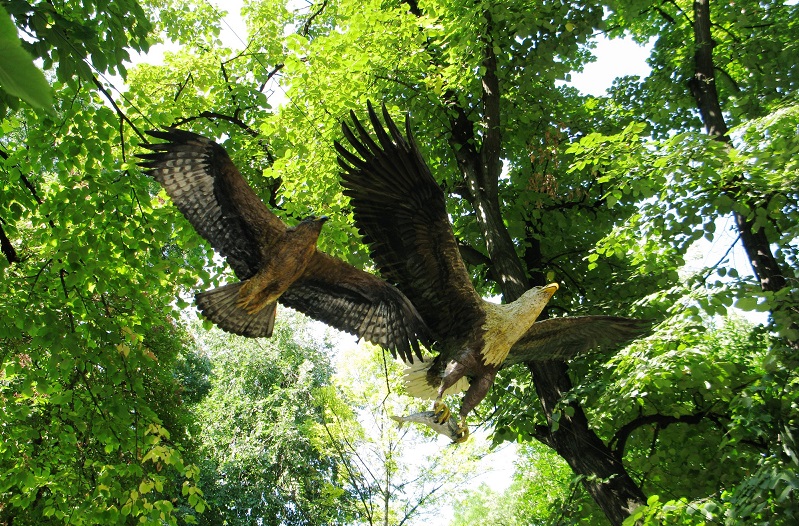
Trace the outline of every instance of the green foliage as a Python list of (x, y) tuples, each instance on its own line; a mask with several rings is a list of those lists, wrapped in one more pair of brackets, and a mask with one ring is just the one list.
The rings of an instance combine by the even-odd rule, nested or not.
[(318, 392), (330, 382), (331, 370), (325, 348), (310, 340), (299, 316), (282, 311), (273, 338), (262, 342), (224, 335), (219, 331), (198, 333), (199, 343), (213, 365), (211, 389), (193, 410), (197, 417), (199, 448), (198, 454), (202, 460), (201, 482), (208, 508), (199, 520), (200, 524), (338, 524), (348, 523), (351, 495), (337, 486), (338, 458), (318, 449), (314, 443), (312, 430), (324, 420), (328, 400)]
[[(716, 326), (706, 320), (701, 326), (693, 323), (687, 313), (681, 323), (669, 326), (656, 335), (638, 342), (600, 365), (590, 358), (591, 364), (575, 363), (575, 374), (586, 375), (570, 396), (578, 397), (598, 431), (618, 455), (623, 455), (628, 470), (653, 497), (631, 517), (630, 524), (712, 524), (789, 524), (796, 513), (796, 468), (793, 430), (799, 414), (794, 385), (798, 381), (795, 372), (782, 367), (771, 349), (776, 348), (774, 338), (738, 319)], [(519, 417), (532, 411), (527, 404), (535, 404), (534, 394), (513, 384), (506, 387), (514, 397), (508, 407), (501, 407), (497, 439), (534, 437), (540, 418)], [(497, 497), (502, 509), (528, 501), (546, 500), (557, 493), (543, 486), (535, 469), (517, 467), (516, 482), (530, 493), (517, 504), (514, 487)], [(593, 524), (601, 518), (578, 489), (561, 507), (559, 522), (587, 520)], [(783, 445), (776, 447), (770, 442), (775, 435)], [(569, 484), (562, 482), (560, 486), (564, 492)], [(551, 523), (552, 516), (541, 523)]]
[(770, 456), (761, 460), (756, 470), (733, 489), (722, 493), (722, 499), (729, 507), (725, 514), (726, 521), (729, 525), (744, 522), (751, 524), (770, 525), (793, 524), (799, 516), (796, 491), (799, 486), (799, 472), (796, 467), (796, 463), (773, 456)]
[[(21, 122), (5, 121), (9, 141), (5, 144), (4, 201), (0, 209), (6, 232), (17, 246), (20, 262), (2, 267), (0, 341), (2, 350), (3, 443), (0, 465), (3, 474), (0, 501), (7, 503), (0, 512), (14, 517), (17, 523), (69, 522), (83, 524), (116, 522), (128, 517), (175, 523), (179, 518), (172, 500), (182, 492), (195, 490), (198, 470), (183, 460), (179, 445), (185, 438), (186, 415), (179, 411), (180, 395), (170, 370), (184, 342), (173, 321), (170, 303), (176, 291), (166, 277), (168, 270), (160, 249), (169, 234), (142, 236), (141, 232), (155, 233), (145, 212), (150, 206), (147, 187), (130, 179), (119, 168), (119, 151), (109, 142), (114, 124), (114, 114), (100, 106), (92, 106), (87, 94), (71, 93), (72, 111), (63, 111), (59, 141), (52, 141), (52, 121), (45, 128), (31, 113), (23, 130)], [(202, 498), (196, 497), (196, 508), (202, 507)]]
[(0, 87), (10, 94), (18, 97), (36, 107), (49, 109), (52, 105), (52, 98), (50, 92), (50, 87), (40, 70), (32, 63), (31, 58), (22, 48), (18, 37), (16, 27), (10, 20), (7, 12), (0, 5), (0, 57)]
[(697, 501), (688, 503), (687, 499), (671, 500), (661, 503), (659, 495), (653, 495), (647, 499), (647, 504), (636, 509), (624, 522), (624, 526), (630, 526), (638, 524), (648, 526), (667, 524), (673, 524), (699, 526), (718, 523), (718, 506), (713, 502)]
[[(115, 0), (99, 2), (85, 0), (54, 3), (44, 1), (5, 1), (3, 6), (13, 19), (17, 27), (26, 37), (22, 42), (23, 49), (36, 59), (41, 59), (44, 71), (54, 70), (56, 82), (69, 85), (73, 89), (77, 89), (81, 83), (91, 83), (100, 75), (106, 73), (118, 74), (124, 77), (126, 70), (124, 62), (131, 59), (129, 51), (146, 51), (149, 46), (148, 39), (153, 26), (148, 16), (136, 0)], [(9, 109), (15, 110), (17, 106), (14, 101), (4, 98), (0, 103), (0, 115), (5, 115)]]
[(119, 131), (119, 115), (87, 88), (95, 70), (123, 73), (129, 48), (144, 49), (151, 23), (137, 3), (128, 1), (107, 3), (3, 3), (26, 37), (22, 46), (42, 60), (45, 71), (55, 67), (54, 112), (46, 116), (17, 106), (4, 107), (0, 212), (4, 254), (0, 264), (0, 383), (2, 444), (0, 451), (0, 522), (23, 524), (189, 523), (206, 505), (197, 484), (200, 472), (185, 453), (191, 421), (182, 405), (181, 387), (173, 371), (189, 352), (187, 339), (176, 321), (180, 316), (172, 304), (181, 286), (194, 285), (197, 275), (183, 271), (183, 258), (168, 249), (171, 233), (151, 194), (154, 184), (127, 171), (127, 146)]
[(467, 526), (480, 523), (489, 524), (502, 524), (508, 526), (538, 524), (569, 524), (566, 518), (582, 515), (577, 509), (586, 504), (590, 508), (590, 503), (576, 501), (573, 497), (571, 488), (576, 482), (568, 465), (553, 451), (540, 444), (531, 443), (520, 446), (515, 467), (515, 473), (509, 487), (502, 492), (496, 492), (484, 484), (476, 488), (465, 491), (456, 501), (453, 520), (449, 526)]

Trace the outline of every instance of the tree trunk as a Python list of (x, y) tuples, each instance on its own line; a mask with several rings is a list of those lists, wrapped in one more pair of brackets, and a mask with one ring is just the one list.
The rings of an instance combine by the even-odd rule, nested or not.
[[(689, 88), (695, 100), (707, 133), (719, 141), (730, 144), (730, 138), (727, 134), (728, 128), (720, 104), (715, 77), (715, 68), (713, 56), (714, 43), (711, 36), (710, 0), (695, 0), (693, 6), (694, 17), (693, 26), (695, 51), (694, 56), (694, 76), (689, 82)], [(754, 212), (758, 205), (753, 199), (744, 197), (742, 191), (734, 192), (731, 197), (740, 201), (745, 205), (747, 212), (734, 211), (736, 226), (755, 277), (763, 291), (775, 292), (784, 288), (787, 284), (786, 275), (773, 253), (772, 249), (764, 228), (755, 228)], [(774, 302), (771, 311), (772, 319), (776, 324), (797, 329), (796, 314), (785, 302)], [(786, 342), (794, 351), (799, 351), (799, 341), (795, 338), (786, 338)]]
[[(451, 121), (453, 148), (484, 238), (489, 258), (506, 302), (513, 301), (529, 288), (529, 283), (512, 240), (504, 224), (498, 194), (498, 182), (501, 172), (501, 129), (499, 123), (499, 85), (496, 75), (497, 64), (490, 43), (485, 43), (483, 64), (487, 70), (482, 80), (483, 134), (479, 139), (465, 110), (461, 108)], [(556, 432), (552, 430), (552, 416), (559, 401), (572, 387), (565, 362), (528, 363), (544, 411), (550, 427), (538, 438), (564, 458), (577, 475), (582, 476), (583, 485), (613, 525), (619, 525), (637, 507), (646, 503), (646, 497), (624, 468), (621, 462), (589, 426), (586, 416), (580, 405), (574, 401), (571, 405), (574, 411), (572, 416), (561, 415)], [(478, 151), (474, 144), (481, 144)]]
[[(707, 133), (718, 140), (729, 144), (728, 128), (720, 104), (715, 78), (715, 69), (713, 55), (714, 42), (711, 35), (710, 0), (695, 0), (693, 7), (694, 19), (693, 26), (695, 51), (694, 56), (694, 76), (689, 82), (689, 87), (695, 100)], [(764, 229), (754, 229), (754, 220), (748, 218), (748, 214), (734, 213), (737, 228), (754, 273), (763, 291), (778, 291), (786, 285), (786, 280), (772, 251)], [(753, 204), (746, 202), (747, 208), (753, 210)]]
[[(487, 42), (484, 48), (483, 66), (487, 69), (482, 81), (483, 118), (485, 130), (479, 151), (473, 145), (477, 143), (473, 125), (463, 108), (457, 108), (458, 114), (451, 122), (454, 152), (468, 191), (469, 200), (475, 211), (484, 236), (488, 256), (491, 262), (493, 274), (497, 277), (506, 302), (512, 301), (523, 294), (527, 288), (523, 267), (516, 253), (512, 239), (504, 224), (498, 194), (498, 183), (502, 168), (499, 81), (496, 74), (497, 62), (492, 46)], [(486, 12), (487, 21), (491, 24), (490, 14)]]
[(526, 365), (533, 375), (536, 390), (550, 426), (541, 430), (539, 440), (551, 447), (568, 463), (574, 473), (583, 476), (582, 484), (613, 525), (620, 525), (630, 515), (635, 508), (646, 503), (646, 497), (639, 487), (626, 471), (621, 461), (599, 437), (591, 430), (586, 416), (580, 405), (574, 402), (568, 405), (575, 411), (571, 416), (562, 411), (558, 423), (557, 430), (553, 431), (553, 423), (552, 416), (561, 398), (573, 387), (567, 372), (568, 366), (562, 362), (531, 362)]

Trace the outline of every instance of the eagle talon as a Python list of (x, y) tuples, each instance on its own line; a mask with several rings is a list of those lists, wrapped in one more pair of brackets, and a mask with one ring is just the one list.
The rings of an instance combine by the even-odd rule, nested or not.
[(452, 441), (455, 443), (462, 443), (468, 440), (470, 433), (468, 425), (466, 423), (465, 419), (462, 419), (458, 426), (458, 432), (455, 439)]
[(433, 411), (436, 415), (436, 424), (443, 424), (448, 421), (451, 415), (451, 412), (447, 405), (439, 400), (435, 400), (433, 407)]

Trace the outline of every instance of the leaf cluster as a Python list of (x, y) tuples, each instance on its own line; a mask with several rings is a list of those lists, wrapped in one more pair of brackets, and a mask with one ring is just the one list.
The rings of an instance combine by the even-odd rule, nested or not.
[(300, 316), (281, 312), (283, 321), (279, 323), (272, 339), (261, 342), (226, 335), (217, 330), (197, 333), (199, 347), (212, 365), (210, 390), (192, 409), (197, 418), (199, 447), (197, 452), (201, 469), (200, 482), (209, 509), (200, 517), (200, 524), (251, 524), (255, 517), (265, 524), (341, 524), (350, 520), (350, 494), (338, 486), (339, 459), (326, 450), (319, 448), (313, 431), (325, 418), (326, 407), (333, 402), (325, 395), (332, 371), (325, 348), (309, 338)]

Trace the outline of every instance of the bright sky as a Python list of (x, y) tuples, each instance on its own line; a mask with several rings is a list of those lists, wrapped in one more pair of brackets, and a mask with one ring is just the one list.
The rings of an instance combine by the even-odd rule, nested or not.
[(585, 67), (583, 72), (572, 74), (571, 84), (585, 94), (596, 95), (603, 95), (610, 86), (615, 78), (630, 75), (637, 75), (643, 77), (649, 74), (650, 68), (646, 63), (646, 59), (649, 53), (649, 49), (636, 43), (630, 39), (619, 39), (609, 40), (601, 36), (594, 51), (598, 61), (589, 64)]

